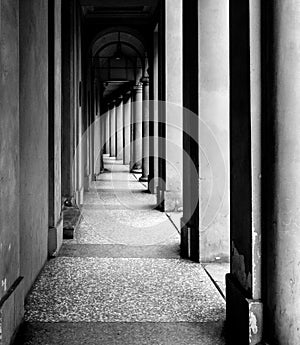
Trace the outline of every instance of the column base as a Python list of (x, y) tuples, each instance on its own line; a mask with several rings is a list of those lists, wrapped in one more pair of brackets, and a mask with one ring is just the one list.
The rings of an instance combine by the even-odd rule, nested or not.
[(188, 259), (190, 256), (190, 229), (187, 225), (183, 217), (181, 219), (181, 230), (180, 234), (181, 238), (180, 243), (180, 256), (185, 259)]
[(92, 180), (92, 176), (90, 175), (86, 175), (84, 178), (84, 192), (89, 192), (90, 184), (90, 183)]
[(139, 179), (140, 182), (148, 182), (148, 177), (146, 176), (141, 176)]
[(63, 218), (60, 218), (55, 227), (49, 227), (48, 232), (48, 256), (49, 258), (55, 256), (61, 248), (63, 240)]
[(157, 184), (158, 186), (157, 178), (156, 178), (153, 176), (149, 174), (148, 177), (148, 189), (151, 194), (156, 194)]
[(84, 188), (79, 189), (81, 190), (76, 190), (75, 193), (75, 202), (77, 206), (81, 206), (83, 204), (84, 198)]
[(159, 187), (158, 185), (156, 190), (157, 198), (157, 204), (156, 209), (162, 212), (166, 211), (165, 210), (165, 203), (164, 196), (165, 190), (161, 189), (160, 185)]
[(138, 173), (142, 174), (142, 166), (141, 162), (138, 161), (138, 162), (133, 163), (132, 161), (130, 164), (131, 169), (130, 171), (134, 173)]
[(181, 253), (181, 257), (198, 263), (200, 262), (199, 243), (199, 232), (198, 225), (193, 224), (191, 220), (188, 223), (182, 216), (181, 221), (181, 241), (180, 245)]
[(142, 169), (132, 168), (130, 171), (131, 173), (136, 174), (142, 174)]
[(166, 189), (164, 199), (165, 197), (165, 211), (168, 212), (182, 212), (183, 208), (182, 202), (182, 198), (181, 194), (177, 191), (169, 190), (167, 190)]
[(246, 297), (244, 292), (232, 274), (227, 274), (226, 277), (226, 337), (228, 342), (233, 345), (257, 345), (262, 342), (263, 324), (263, 306), (261, 300), (253, 300)]

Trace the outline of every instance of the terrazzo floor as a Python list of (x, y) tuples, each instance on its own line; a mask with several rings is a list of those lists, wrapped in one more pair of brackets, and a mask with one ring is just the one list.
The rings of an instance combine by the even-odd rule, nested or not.
[(128, 167), (106, 156), (105, 173), (100, 175), (98, 180), (92, 183), (90, 190), (85, 196), (85, 203), (82, 209), (82, 219), (73, 240), (65, 240), (59, 255), (47, 263), (27, 299), (25, 307), (25, 322), (14, 344), (24, 345), (89, 344), (134, 344), (211, 345), (224, 345), (223, 330), (225, 315), (225, 305), (224, 300), (211, 281), (201, 265), (180, 259), (179, 252), (179, 234), (175, 226), (165, 214), (155, 210), (155, 196), (147, 193), (145, 186), (138, 181), (138, 177), (128, 173)]

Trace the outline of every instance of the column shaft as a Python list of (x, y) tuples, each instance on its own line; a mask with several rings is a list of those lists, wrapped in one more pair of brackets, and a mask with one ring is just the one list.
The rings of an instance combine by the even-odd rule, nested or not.
[(149, 171), (149, 122), (150, 118), (149, 99), (149, 78), (147, 78), (149, 77), (143, 78), (143, 113), (142, 134), (142, 175), (140, 179), (142, 181), (148, 181)]
[(112, 107), (110, 111), (110, 156), (112, 157), (116, 157), (116, 110), (115, 103), (112, 103)]
[(133, 145), (134, 147), (134, 91), (132, 91), (133, 97), (132, 95), (131, 102), (131, 106), (130, 123), (130, 171), (132, 171), (134, 164), (134, 153), (133, 155), (134, 150)]
[(193, 34), (193, 32), (198, 32), (198, 0), (193, 0), (183, 3), (183, 98), (183, 167), (183, 216), (181, 220), (181, 256), (191, 259), (195, 261), (199, 261), (199, 183), (199, 144), (198, 140), (199, 134), (198, 128), (199, 118), (199, 77), (197, 72), (199, 68), (199, 55), (195, 52), (198, 52), (198, 36)]
[(127, 94), (128, 99), (127, 100), (125, 104), (124, 102), (124, 110), (123, 114), (124, 130), (123, 134), (124, 136), (124, 141), (123, 160), (123, 164), (126, 165), (130, 163), (130, 147), (131, 127), (131, 98), (130, 94), (131, 93)]
[(105, 128), (106, 135), (105, 133), (106, 139), (105, 144), (106, 150), (106, 154), (110, 155), (110, 110), (109, 107), (105, 115), (105, 123), (106, 129)]
[(105, 152), (106, 133), (105, 120), (105, 114), (102, 114), (100, 117), (100, 134), (101, 132), (100, 139), (100, 148), (99, 157), (97, 157), (97, 160), (100, 160), (99, 164), (100, 166), (100, 172), (101, 174), (104, 170), (104, 166), (103, 155)]
[(156, 194), (156, 189), (158, 185), (158, 102), (159, 104), (158, 97), (158, 32), (154, 32), (153, 43), (153, 55), (152, 74), (151, 72), (152, 77), (150, 81), (151, 96), (150, 107), (150, 129), (149, 134), (150, 138), (149, 147), (149, 181), (148, 186), (149, 190), (152, 194)]
[(160, 88), (160, 99), (166, 103), (160, 105), (159, 116), (159, 134), (162, 140), (159, 146), (159, 182), (157, 198), (158, 207), (164, 211), (175, 212), (181, 211), (182, 207), (182, 155), (177, 153), (182, 152), (182, 70), (183, 66), (182, 61), (182, 0), (165, 0), (165, 12), (164, 25), (159, 26), (160, 34), (161, 55), (165, 51), (165, 58), (159, 60)]
[[(248, 2), (244, 0), (230, 2), (230, 116), (230, 260), (231, 264), (230, 273), (226, 277), (226, 313), (229, 342), (233, 344), (257, 344), (262, 341), (263, 325), (263, 307), (261, 299), (261, 235), (261, 144), (261, 46), (261, 0)], [(249, 327), (255, 318), (256, 329)]]
[(121, 96), (118, 101), (119, 101), (119, 103), (116, 109), (116, 141), (117, 159), (119, 160), (123, 159), (123, 97)]
[[(269, 166), (263, 177), (263, 184), (268, 184), (265, 200), (272, 204), (272, 209), (268, 210), (268, 223), (266, 227), (267, 233), (265, 237), (267, 251), (265, 255), (267, 266), (265, 271), (268, 278), (265, 284), (267, 288), (266, 314), (265, 319), (268, 324), (268, 343), (292, 345), (299, 343), (300, 315), (300, 276), (299, 272), (300, 254), (299, 208), (300, 202), (300, 123), (299, 119), (300, 109), (300, 100), (299, 96), (300, 84), (300, 47), (299, 43), (300, 31), (300, 3), (296, 1), (284, 1), (274, 0), (269, 5), (264, 16), (264, 25), (270, 23), (271, 17), (270, 36), (266, 38), (270, 41), (268, 56), (272, 56), (272, 61), (265, 59), (265, 66), (268, 72), (265, 76), (265, 86), (269, 91), (269, 97), (264, 109), (268, 115), (264, 130), (266, 135), (265, 144), (272, 142), (267, 155)], [(273, 139), (269, 134), (273, 129)], [(274, 159), (268, 159), (270, 154)], [(267, 49), (266, 45), (262, 46)]]
[(142, 92), (142, 84), (134, 86), (134, 92), (133, 115), (133, 155), (132, 170), (134, 171), (141, 170), (142, 166), (142, 115), (143, 111)]
[(94, 180), (95, 176), (99, 174), (101, 170), (101, 146), (103, 138), (102, 137), (101, 122), (101, 118), (100, 116), (96, 116), (95, 121), (92, 123), (91, 128), (93, 132), (94, 138), (94, 147), (92, 148), (93, 152), (94, 167), (94, 171), (92, 173), (92, 180)]

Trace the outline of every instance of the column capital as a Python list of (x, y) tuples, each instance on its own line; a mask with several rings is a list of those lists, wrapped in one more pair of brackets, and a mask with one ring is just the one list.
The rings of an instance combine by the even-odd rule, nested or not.
[(149, 76), (145, 76), (141, 78), (141, 82), (143, 83), (143, 86), (145, 86), (149, 85)]
[(139, 83), (134, 86), (133, 85), (133, 90), (135, 90), (135, 92), (142, 92), (143, 83), (141, 82), (139, 82)]

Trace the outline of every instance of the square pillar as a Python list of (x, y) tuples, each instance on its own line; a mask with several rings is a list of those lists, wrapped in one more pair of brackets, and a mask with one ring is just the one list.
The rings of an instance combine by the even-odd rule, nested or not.
[(160, 50), (159, 73), (166, 74), (160, 77), (159, 86), (160, 100), (164, 102), (159, 106), (159, 134), (160, 138), (159, 151), (159, 181), (157, 203), (162, 210), (169, 212), (182, 211), (182, 155), (177, 153), (182, 152), (182, 66), (182, 0), (165, 0), (163, 11), (164, 16), (161, 20), (159, 27), (160, 43)]
[(230, 253), (231, 269), (226, 278), (226, 307), (228, 340), (233, 344), (247, 344), (255, 345), (261, 342), (264, 331), (263, 327), (262, 278), (261, 274), (262, 264), (262, 252), (261, 247), (262, 235), (261, 226), (262, 222), (261, 207), (262, 194), (261, 189), (262, 135), (261, 131), (262, 115), (261, 111), (262, 107), (261, 98), (262, 86), (261, 69), (261, 2), (245, 0), (241, 1), (231, 0), (229, 10), (230, 34), (230, 211)]
[(124, 104), (123, 121), (124, 125), (123, 138), (124, 145), (123, 154), (123, 164), (126, 165), (130, 164), (130, 152), (131, 122), (131, 108), (132, 110), (131, 103), (131, 91), (128, 91), (124, 97)]
[(142, 82), (133, 87), (134, 98), (133, 105), (132, 103), (133, 109), (133, 125), (132, 148), (132, 154), (131, 171), (139, 173), (141, 172), (142, 164), (142, 116), (143, 110), (142, 87)]
[(158, 98), (158, 59), (158, 24), (153, 34), (153, 59), (151, 76), (150, 81), (150, 124), (149, 133), (150, 137), (149, 148), (149, 166), (148, 189), (153, 195), (156, 191), (158, 184), (158, 175), (159, 177), (158, 168), (158, 142), (159, 144), (158, 135)]
[(116, 110), (115, 101), (113, 101), (110, 105), (109, 103), (110, 109), (110, 113), (109, 111), (110, 119), (110, 156), (112, 157), (116, 157)]
[(124, 117), (123, 110), (123, 98), (121, 95), (118, 99), (118, 104), (116, 108), (116, 141), (117, 159), (119, 160), (123, 159), (123, 115)]

